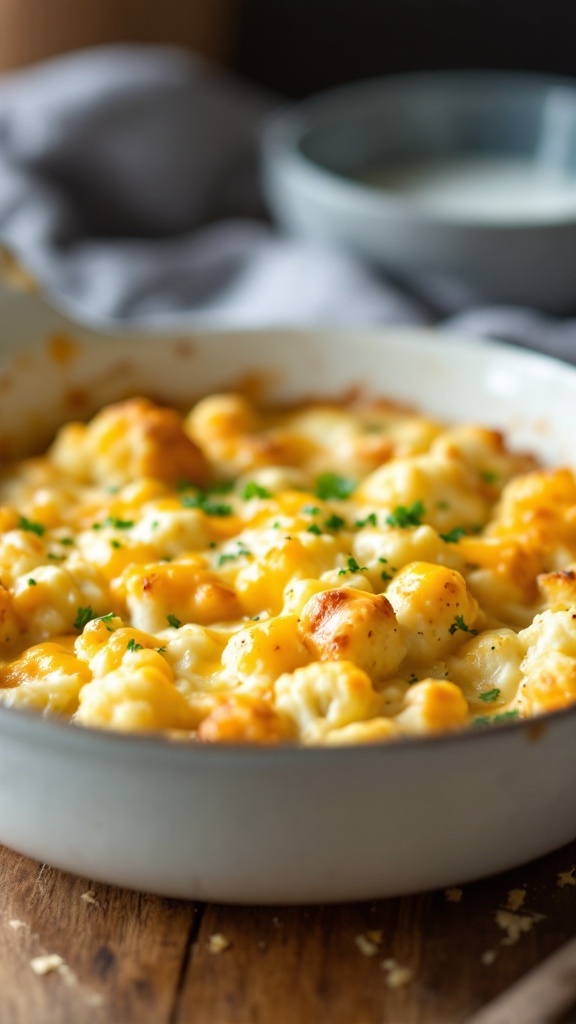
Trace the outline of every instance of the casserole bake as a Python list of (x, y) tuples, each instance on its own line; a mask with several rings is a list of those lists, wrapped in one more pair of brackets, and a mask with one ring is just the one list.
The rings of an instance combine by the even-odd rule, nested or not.
[(530, 456), (508, 450), (499, 432), (468, 424), (444, 425), (421, 414), (357, 395), (352, 402), (317, 401), (294, 408), (265, 410), (239, 392), (201, 398), (186, 415), (139, 397), (108, 405), (88, 423), (66, 423), (45, 455), (6, 464), (0, 480), (0, 702), (62, 715), (81, 725), (150, 732), (166, 729), (174, 737), (205, 742), (337, 744), (380, 741), (503, 722), (567, 706), (576, 699), (576, 483), (570, 469), (539, 469)]
[[(174, 743), (171, 739), (72, 726), (15, 708), (0, 708), (0, 840), (23, 853), (92, 878), (174, 896), (246, 902), (297, 902), (368, 898), (460, 883), (526, 861), (570, 840), (576, 831), (576, 710), (572, 707), (518, 722), (392, 742), (319, 746)], [(251, 388), (261, 402), (290, 402), (344, 394), (352, 386), (369, 396), (390, 395), (443, 422), (471, 420), (505, 431), (515, 452), (530, 451), (546, 463), (570, 464), (576, 379), (570, 367), (505, 347), (420, 331), (282, 332), (108, 337), (74, 327), (27, 295), (0, 296), (4, 335), (0, 372), (0, 439), (5, 456), (13, 459), (44, 448), (62, 422), (87, 418), (108, 403), (143, 394), (184, 409), (197, 397), (225, 390)]]

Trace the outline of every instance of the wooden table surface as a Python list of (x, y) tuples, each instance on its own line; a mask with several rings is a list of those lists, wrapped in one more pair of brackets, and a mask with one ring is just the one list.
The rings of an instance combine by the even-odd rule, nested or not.
[[(139, 894), (68, 875), (0, 847), (0, 883), (3, 896), (3, 916), (0, 929), (0, 1022), (7, 1024), (325, 1024), (459, 1024), (576, 934), (576, 847), (575, 843), (529, 865), (455, 890), (373, 902), (309, 907), (236, 907), (200, 904)], [(562, 1021), (576, 1022), (576, 1006)]]

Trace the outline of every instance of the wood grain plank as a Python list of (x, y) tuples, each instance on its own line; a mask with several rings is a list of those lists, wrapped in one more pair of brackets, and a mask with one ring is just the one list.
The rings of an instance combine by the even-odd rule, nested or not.
[[(52, 869), (0, 847), (0, 890), (3, 894), (0, 928), (0, 964), (1, 1020), (16, 1024), (169, 1024), (197, 908), (193, 904), (139, 894), (99, 884)], [(30, 966), (34, 957), (59, 953), (67, 968), (38, 977)]]
[[(325, 1024), (460, 1024), (572, 936), (576, 928), (576, 886), (558, 886), (558, 875), (576, 866), (576, 843), (530, 865), (462, 888), (461, 902), (450, 902), (445, 892), (372, 903), (302, 908), (208, 906), (204, 915), (174, 1017), (177, 1024)], [(516, 917), (529, 919), (517, 941), (509, 944), (509, 934), (497, 923), (496, 913), (509, 907), (512, 890), (525, 891), (524, 903), (516, 911)], [(397, 976), (381, 965), (390, 958), (412, 971), (412, 979), (397, 987), (389, 987)], [(374, 956), (363, 955), (356, 942), (357, 936), (375, 933), (383, 933)], [(210, 952), (210, 936), (221, 933), (231, 945), (220, 953)]]

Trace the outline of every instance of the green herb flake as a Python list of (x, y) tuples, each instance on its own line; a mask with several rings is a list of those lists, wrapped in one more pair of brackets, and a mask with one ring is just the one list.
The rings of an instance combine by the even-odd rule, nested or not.
[(354, 557), (350, 556), (347, 560), (347, 568), (343, 569), (340, 569), (338, 574), (339, 576), (344, 575), (348, 573), (354, 573), (366, 571), (368, 567), (366, 566), (363, 567), (359, 565)]
[(302, 514), (310, 515), (314, 516), (319, 514), (321, 511), (320, 507), (309, 504), (302, 507)]
[(209, 492), (203, 491), (198, 491), (194, 494), (184, 494), (180, 500), (184, 508), (196, 508), (203, 512), (205, 515), (217, 517), (224, 517), (232, 515), (233, 511), (232, 506), (226, 503), (217, 502), (212, 499)]
[(375, 512), (371, 512), (362, 519), (357, 519), (355, 524), (360, 530), (364, 526), (377, 526), (378, 522)]
[(155, 649), (157, 653), (164, 653), (167, 651), (167, 647), (163, 646)]
[(115, 613), (112, 611), (108, 613), (99, 617), (100, 621), (107, 623), (111, 621), (115, 617)]
[(307, 532), (320, 536), (322, 535), (322, 530), (316, 523), (312, 523), (311, 525), (307, 527)]
[(500, 478), (500, 474), (496, 471), (487, 469), (481, 472), (480, 475), (481, 480), (486, 483), (492, 485), (496, 484)]
[(37, 581), (33, 578), (29, 578), (28, 581), (28, 586), (32, 587), (37, 585)]
[(513, 710), (511, 711), (504, 712), (491, 716), (481, 716), (474, 719), (472, 723), (473, 726), (490, 726), (496, 724), (500, 724), (514, 721), (520, 719), (519, 711)]
[(368, 526), (377, 527), (377, 517), (375, 512), (368, 514), (365, 518), (356, 520), (354, 525), (358, 528), (362, 528)]
[(452, 624), (449, 628), (449, 632), (452, 636), (459, 630), (466, 632), (472, 635), (477, 635), (479, 630), (470, 628), (466, 623), (463, 616), (456, 615)]
[(422, 519), (425, 513), (425, 508), (422, 500), (417, 500), (409, 506), (399, 505), (386, 517), (387, 524), (393, 527), (406, 528), (421, 525)]
[(59, 543), (64, 546), (73, 546), (75, 542), (73, 538), (68, 536), (66, 537), (60, 538), (58, 542)]
[(125, 520), (112, 516), (107, 516), (102, 525), (110, 527), (117, 529), (128, 529), (134, 526), (135, 524), (134, 520)]
[(479, 699), (484, 702), (492, 702), (497, 700), (500, 695), (501, 691), (499, 688), (495, 688), (484, 692), (479, 695)]
[(74, 623), (74, 627), (79, 630), (82, 631), (86, 625), (97, 617), (90, 605), (85, 607), (78, 607), (76, 619)]
[(41, 536), (45, 533), (46, 527), (40, 523), (30, 520), (21, 514), (18, 524), (18, 528), (22, 530), (34, 533), (38, 536)]
[(454, 528), (446, 534), (440, 534), (441, 539), (447, 543), (457, 543), (467, 532), (465, 528), (459, 526)]
[(332, 472), (326, 472), (319, 475), (316, 480), (316, 494), (321, 500), (340, 499), (344, 500), (350, 497), (357, 486), (357, 481), (347, 477), (340, 476)]
[(253, 498), (267, 499), (272, 497), (272, 492), (254, 481), (249, 481), (245, 486), (242, 492), (241, 496), (243, 500), (249, 500)]
[(169, 625), (176, 629), (180, 628), (182, 624), (180, 620), (173, 614), (168, 614), (167, 619)]
[(110, 546), (114, 549), (119, 549), (123, 546), (119, 540), (115, 539), (111, 539), (110, 542)]
[(132, 637), (127, 644), (127, 650), (131, 652), (135, 652), (143, 649), (143, 645), (139, 644)]
[(324, 524), (324, 528), (333, 531), (338, 531), (346, 527), (346, 522), (344, 518), (336, 514), (332, 514), (325, 520)]
[(50, 552), (47, 556), (48, 559), (59, 562), (64, 561), (66, 556), (62, 555), (60, 555)]

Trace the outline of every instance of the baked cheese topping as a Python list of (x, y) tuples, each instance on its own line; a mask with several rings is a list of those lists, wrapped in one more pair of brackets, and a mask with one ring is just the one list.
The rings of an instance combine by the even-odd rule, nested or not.
[(60, 716), (77, 725), (129, 731), (162, 732), (181, 740), (265, 744), (356, 744), (483, 727), (562, 708), (576, 701), (576, 479), (570, 469), (541, 469), (530, 456), (509, 452), (500, 433), (474, 425), (449, 426), (386, 403), (310, 404), (296, 409), (265, 411), (238, 393), (204, 398), (185, 416), (140, 397), (106, 407), (88, 423), (65, 424), (45, 455), (4, 466), (0, 483), (0, 699), (4, 705)]

